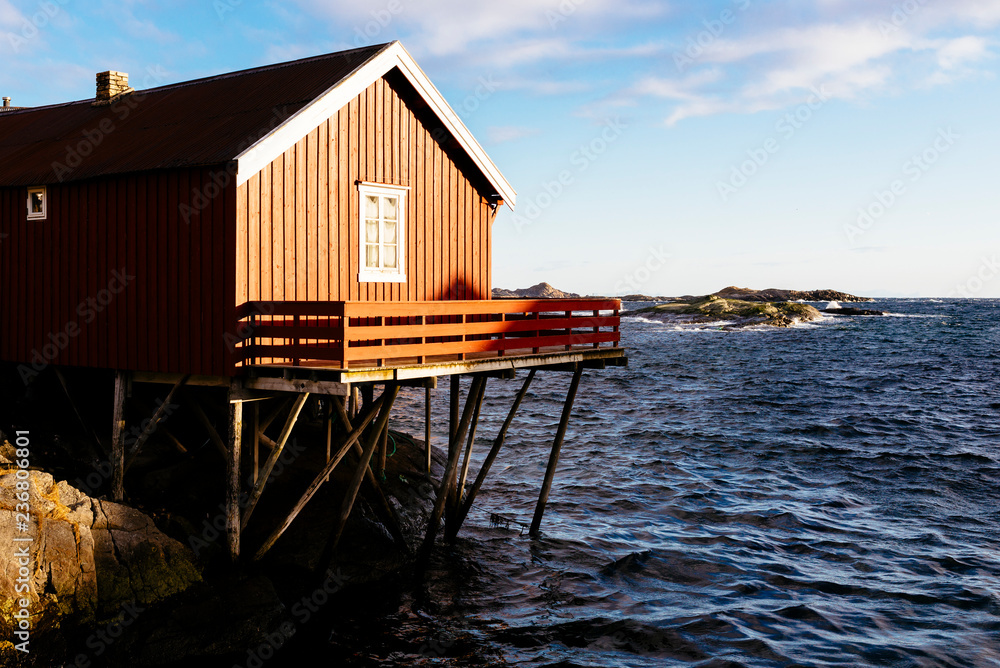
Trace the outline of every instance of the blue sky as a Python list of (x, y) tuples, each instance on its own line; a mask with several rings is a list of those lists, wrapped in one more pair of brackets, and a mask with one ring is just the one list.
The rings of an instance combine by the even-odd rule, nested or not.
[(253, 2), (249, 0), (167, 1), (0, 0), (0, 90), (18, 105), (31, 106), (92, 97), (96, 71), (115, 69), (129, 72), (133, 86), (153, 86), (399, 38), (445, 95), (518, 191), (518, 208), (502, 212), (495, 225), (494, 285), (519, 288), (544, 280), (578, 293), (702, 294), (729, 285), (807, 289), (826, 287), (875, 296), (1000, 296), (1000, 209), (995, 182), (1000, 154), (1000, 88), (997, 84), (1000, 0), (719, 0), (715, 2), (620, 0), (511, 0), (496, 2), (389, 0)]

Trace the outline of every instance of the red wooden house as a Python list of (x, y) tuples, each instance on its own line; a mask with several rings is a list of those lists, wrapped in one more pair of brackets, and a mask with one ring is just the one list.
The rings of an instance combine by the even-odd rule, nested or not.
[[(122, 387), (127, 381), (228, 386), (235, 426), (245, 402), (283, 392), (347, 395), (360, 384), (377, 383), (392, 387), (445, 375), (513, 373), (518, 368), (577, 370), (590, 366), (621, 363), (616, 300), (491, 300), (492, 226), (500, 206), (515, 206), (515, 191), (398, 41), (146, 90), (133, 90), (121, 72), (101, 73), (95, 99), (43, 107), (0, 110), (0, 360), (17, 365), (26, 381), (50, 365), (115, 369)], [(230, 432), (231, 478), (237, 480), (241, 427)], [(121, 496), (124, 453), (116, 446), (116, 495)], [(457, 383), (453, 383), (453, 442), (459, 429)], [(119, 386), (115, 427), (123, 423)], [(381, 408), (387, 421), (392, 397)]]

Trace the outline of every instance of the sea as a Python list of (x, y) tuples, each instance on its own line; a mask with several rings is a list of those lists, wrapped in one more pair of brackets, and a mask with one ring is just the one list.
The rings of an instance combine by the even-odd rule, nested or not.
[[(756, 327), (735, 331), (625, 317), (621, 328), (630, 366), (584, 373), (539, 538), (527, 534), (570, 374), (539, 373), (480, 496), (455, 545), (439, 544), (426, 571), (357, 597), (322, 621), (323, 665), (394, 666), (709, 667), (843, 666), (1000, 667), (1000, 300), (888, 299), (861, 306), (887, 311), (882, 317), (835, 316), (789, 328)], [(514, 381), (490, 380), (471, 467), (476, 472), (524, 376)], [(422, 434), (423, 394), (404, 393), (395, 429)], [(444, 420), (447, 392), (439, 391), (434, 408)]]

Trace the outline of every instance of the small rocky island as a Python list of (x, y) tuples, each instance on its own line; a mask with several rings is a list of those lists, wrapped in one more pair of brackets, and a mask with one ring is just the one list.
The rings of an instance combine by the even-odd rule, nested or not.
[[(753, 290), (731, 286), (707, 296), (687, 296), (668, 300), (662, 304), (623, 313), (623, 317), (645, 317), (676, 324), (702, 325), (718, 323), (719, 328), (729, 330), (761, 325), (784, 327), (821, 318), (824, 313), (840, 315), (883, 315), (882, 311), (841, 307), (838, 302), (861, 302), (874, 300), (831, 290), (800, 291), (775, 289)], [(805, 301), (828, 302), (827, 308), (818, 309)]]

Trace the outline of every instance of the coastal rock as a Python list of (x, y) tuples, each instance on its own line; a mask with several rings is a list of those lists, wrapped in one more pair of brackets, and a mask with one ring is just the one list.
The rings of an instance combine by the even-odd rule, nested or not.
[[(30, 590), (31, 640), (35, 644), (65, 623), (84, 624), (110, 619), (122, 613), (126, 605), (148, 605), (181, 591), (202, 578), (187, 547), (161, 533), (146, 515), (127, 506), (91, 498), (63, 481), (55, 482), (50, 474), (31, 470), (26, 479), (18, 480), (15, 469), (8, 458), (0, 456), (0, 544), (26, 546), (27, 556), (16, 557), (11, 549), (0, 554), (0, 659), (16, 656), (12, 643), (17, 600), (26, 595), (16, 593), (20, 562), (28, 561)], [(19, 493), (28, 492), (30, 523), (18, 524)], [(33, 542), (15, 542), (15, 538), (31, 537)]]
[(801, 291), (771, 288), (763, 290), (758, 290), (729, 286), (713, 294), (721, 298), (755, 302), (815, 301), (860, 302), (875, 301), (870, 298), (856, 296), (833, 290), (823, 290)]
[(528, 288), (515, 290), (508, 290), (500, 288), (493, 288), (493, 299), (514, 298), (579, 298), (580, 294), (564, 292), (545, 282), (543, 282)]
[(754, 302), (722, 298), (715, 295), (699, 298), (694, 298), (688, 301), (663, 304), (623, 313), (622, 317), (641, 316), (678, 324), (689, 324), (693, 325), (724, 322), (723, 329), (736, 329), (754, 325), (766, 325), (778, 327), (787, 327), (800, 322), (806, 322), (820, 318), (821, 314), (817, 309), (807, 304), (788, 302), (777, 303), (763, 302)]

